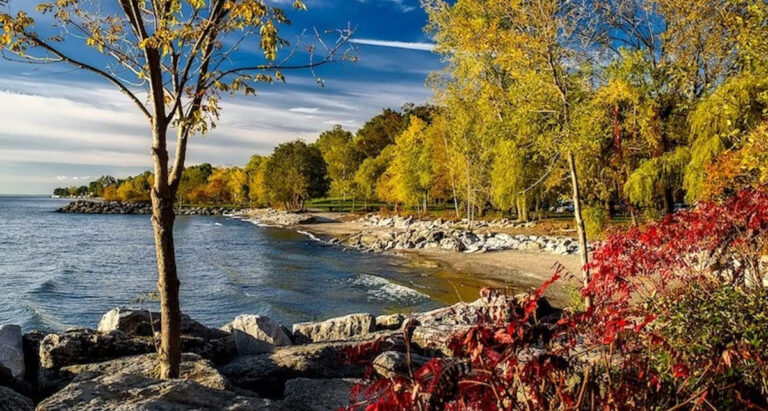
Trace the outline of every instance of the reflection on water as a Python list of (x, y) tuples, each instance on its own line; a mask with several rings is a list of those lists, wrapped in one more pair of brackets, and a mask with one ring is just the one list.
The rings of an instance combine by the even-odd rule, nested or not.
[[(432, 264), (414, 264), (404, 259), (327, 247), (293, 231), (255, 226), (243, 220), (216, 217), (184, 216), (178, 218), (175, 229), (183, 311), (209, 326), (221, 326), (239, 314), (250, 313), (266, 315), (286, 324), (360, 312), (383, 313), (425, 310), (462, 299), (473, 300), (484, 283), (439, 268)], [(126, 305), (137, 295), (154, 289), (156, 281), (154, 247), (149, 217), (126, 215), (78, 215), (52, 213), (66, 200), (0, 198), (0, 324), (18, 323), (28, 330), (38, 328), (58, 330), (77, 325), (95, 327), (102, 314), (115, 306)]]

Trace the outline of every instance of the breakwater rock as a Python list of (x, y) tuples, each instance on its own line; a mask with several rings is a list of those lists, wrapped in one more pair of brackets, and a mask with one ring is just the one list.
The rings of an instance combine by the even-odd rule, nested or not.
[[(108, 201), (76, 200), (61, 208), (55, 211), (63, 213), (96, 214), (152, 214), (151, 203), (140, 203), (128, 202)], [(219, 207), (191, 207), (184, 206), (175, 208), (177, 215), (212, 215), (216, 216), (225, 215), (232, 215), (242, 213), (242, 209)]]
[(273, 209), (259, 209), (251, 210), (248, 216), (248, 220), (258, 225), (275, 226), (280, 226), (284, 227), (307, 224), (314, 224), (322, 222), (330, 222), (307, 213), (289, 212)]
[(343, 241), (344, 245), (361, 250), (378, 252), (394, 250), (423, 249), (440, 249), (457, 252), (474, 253), (508, 250), (541, 250), (560, 255), (569, 255), (578, 254), (580, 249), (578, 242), (574, 238), (560, 237), (494, 232), (493, 228), (511, 228), (530, 227), (535, 223), (518, 223), (501, 220), (493, 222), (477, 222), (474, 230), (466, 230), (465, 223), (459, 222), (438, 220), (419, 220), (412, 217), (383, 217), (376, 215), (369, 215), (360, 219), (359, 222), (368, 229), (352, 235)]
[[(159, 335), (158, 313), (122, 308), (112, 310), (104, 315), (98, 329), (73, 329), (60, 333), (29, 332), (0, 343), (0, 348), (23, 346), (24, 362), (29, 365), (25, 374), (0, 373), (0, 409), (32, 410), (36, 402), (38, 410), (168, 409), (331, 410), (347, 406), (351, 387), (366, 375), (372, 364), (379, 375), (392, 378), (407, 372), (406, 353), (412, 356), (414, 365), (423, 364), (434, 358), (452, 358), (451, 341), (479, 322), (491, 318), (506, 322), (525, 305), (526, 295), (512, 297), (494, 295), (471, 302), (464, 302), (423, 313), (392, 315), (355, 314), (313, 323), (294, 324), (293, 331), (263, 316), (240, 316), (222, 329), (208, 328), (186, 316), (182, 320), (183, 357), (181, 367), (181, 379), (161, 380), (157, 378), (155, 344)], [(560, 312), (541, 299), (535, 317), (543, 324), (552, 324), (560, 319)], [(0, 370), (8, 369), (0, 362)]]

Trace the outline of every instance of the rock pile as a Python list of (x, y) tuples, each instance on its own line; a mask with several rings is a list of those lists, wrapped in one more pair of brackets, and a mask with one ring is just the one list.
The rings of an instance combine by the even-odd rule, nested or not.
[[(432, 220), (419, 220), (411, 216), (406, 217), (398, 216), (385, 217), (372, 213), (367, 215), (359, 220), (364, 226), (379, 227), (384, 227), (405, 228), (409, 227), (420, 228), (428, 228), (438, 226), (445, 228), (453, 228), (466, 227), (469, 221), (465, 218), (457, 221), (443, 221), (442, 219)], [(473, 221), (472, 226), (478, 229), (485, 228), (496, 228), (500, 229), (507, 228), (529, 228), (535, 226), (536, 222), (523, 222), (515, 221), (504, 218), (492, 221)]]
[[(170, 409), (213, 409), (332, 410), (349, 405), (350, 388), (363, 377), (371, 364), (379, 375), (390, 378), (407, 372), (406, 352), (411, 351), (412, 366), (417, 367), (435, 357), (448, 357), (454, 355), (448, 346), (450, 337), (466, 329), (491, 312), (498, 316), (520, 308), (521, 297), (496, 296), (411, 315), (387, 315), (355, 314), (319, 322), (294, 324), (293, 332), (266, 317), (254, 315), (239, 316), (221, 329), (211, 329), (185, 316), (182, 325), (183, 338), (182, 379), (161, 380), (156, 377), (156, 357), (153, 337), (159, 315), (145, 311), (117, 308), (104, 315), (98, 330), (74, 329), (54, 335), (33, 331), (21, 337), (12, 326), (9, 338), (0, 339), (0, 351), (25, 347), (21, 362), (18, 354), (2, 357), (0, 365), (0, 409), (32, 410), (37, 399), (37, 410)], [(560, 312), (542, 301), (536, 316), (541, 321), (557, 321)], [(35, 367), (27, 366), (27, 374), (12, 373), (7, 367), (34, 363)], [(407, 348), (404, 328), (411, 330), (411, 344)]]
[[(415, 249), (443, 249), (457, 252), (474, 253), (507, 250), (544, 250), (560, 255), (578, 254), (580, 248), (577, 241), (569, 238), (519, 234), (514, 235), (483, 230), (483, 232), (468, 231), (455, 222), (438, 219), (430, 221), (413, 219), (412, 217), (382, 217), (375, 215), (369, 215), (360, 220), (363, 225), (375, 228), (352, 235), (343, 242), (347, 246), (366, 251), (380, 251)], [(484, 223), (486, 227), (510, 227), (514, 224), (519, 227), (519, 223), (504, 223), (505, 219), (498, 222)], [(533, 223), (523, 223), (525, 227)], [(390, 228), (383, 230), (378, 227)]]
[(259, 210), (254, 210), (249, 217), (249, 221), (258, 224), (280, 226), (289, 226), (305, 224), (313, 224), (317, 222), (317, 218), (314, 216), (306, 214), (289, 212), (272, 209), (261, 209)]
[[(57, 210), (57, 212), (66, 213), (91, 214), (152, 214), (151, 203), (140, 203), (128, 202), (108, 201), (76, 200)], [(239, 209), (219, 207), (175, 207), (176, 215), (234, 215), (242, 212), (244, 210)]]

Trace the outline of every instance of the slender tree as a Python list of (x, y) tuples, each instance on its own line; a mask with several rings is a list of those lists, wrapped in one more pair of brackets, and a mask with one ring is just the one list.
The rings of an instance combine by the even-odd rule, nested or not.
[[(278, 27), (290, 23), (284, 11), (258, 0), (120, 0), (113, 2), (81, 0), (60, 0), (55, 2), (38, 4), (37, 9), (0, 14), (0, 49), (6, 57), (31, 63), (66, 63), (109, 81), (130, 99), (149, 124), (154, 175), (151, 191), (152, 217), (156, 249), (161, 312), (160, 378), (178, 378), (181, 354), (179, 289), (173, 237), (174, 213), (173, 203), (182, 177), (188, 140), (192, 134), (205, 132), (214, 127), (219, 115), (219, 97), (222, 92), (254, 94), (257, 84), (284, 80), (283, 69), (307, 69), (353, 57), (345, 44), (352, 31), (348, 29), (337, 31), (339, 38), (336, 42), (323, 42), (318, 34), (310, 44), (300, 40), (293, 48), (279, 55), (279, 49), (289, 47), (289, 43), (278, 35)], [(170, 163), (167, 134), (176, 130), (175, 159)], [(299, 53), (308, 54), (308, 62), (292, 66), (288, 61)], [(51, 22), (38, 24), (32, 16), (36, 13), (44, 13)], [(263, 57), (246, 52), (255, 46), (263, 52)], [(300, 0), (292, 3), (295, 9), (307, 9)]]

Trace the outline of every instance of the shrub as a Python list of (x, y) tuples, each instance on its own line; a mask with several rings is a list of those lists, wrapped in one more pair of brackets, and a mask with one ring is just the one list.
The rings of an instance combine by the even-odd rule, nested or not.
[(454, 338), (454, 359), (435, 359), (409, 376), (375, 381), (360, 387), (368, 400), (351, 408), (374, 410), (411, 409), (758, 409), (768, 409), (768, 326), (768, 296), (763, 283), (766, 269), (763, 259), (768, 241), (768, 195), (750, 190), (741, 192), (723, 204), (702, 204), (696, 210), (679, 212), (659, 222), (611, 235), (596, 249), (589, 267), (593, 277), (581, 293), (593, 303), (583, 312), (566, 311), (557, 322), (535, 317), (543, 289), (565, 273), (561, 270), (539, 290), (507, 308), (512, 317), (488, 313), (482, 316), (476, 326)]
[(585, 208), (582, 212), (582, 216), (584, 221), (586, 231), (588, 238), (594, 238), (600, 235), (603, 231), (607, 224), (608, 217), (604, 208), (590, 206)]

